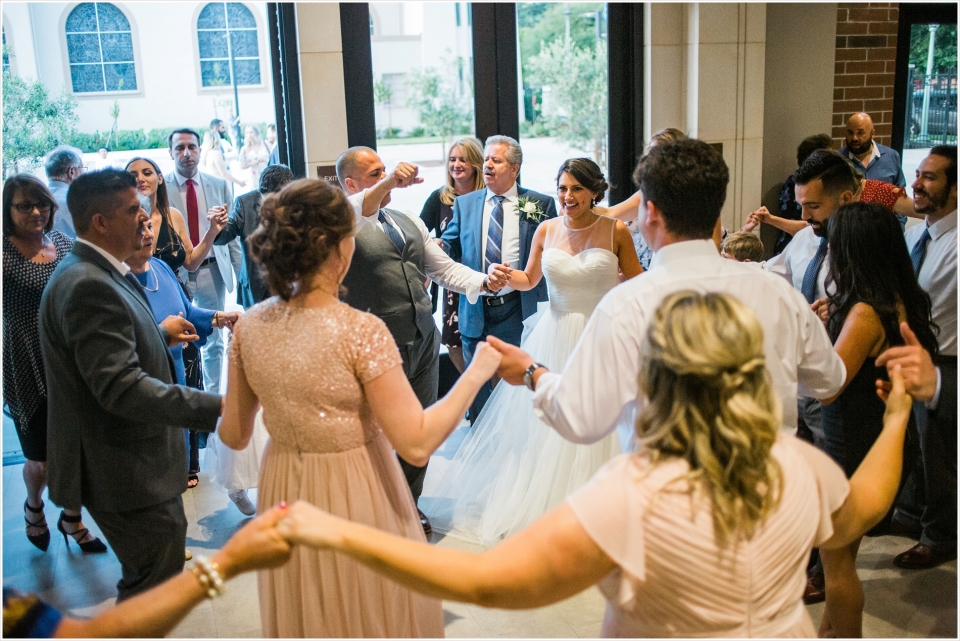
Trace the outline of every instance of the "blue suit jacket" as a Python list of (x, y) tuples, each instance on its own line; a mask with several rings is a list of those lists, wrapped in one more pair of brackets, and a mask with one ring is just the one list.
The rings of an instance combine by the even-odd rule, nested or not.
[[(483, 231), (483, 208), (487, 193), (486, 188), (456, 198), (453, 207), (453, 217), (442, 235), (443, 247), (453, 259), (477, 271), (484, 272), (482, 247)], [(466, 296), (461, 296), (459, 307), (459, 325), (461, 334), (471, 338), (480, 338), (484, 332), (484, 319), (483, 304), (480, 299), (474, 304), (469, 303)], [(521, 215), (519, 223), (520, 253), (519, 260), (521, 269), (525, 268), (529, 257), (533, 236), (539, 224), (527, 220)], [(536, 312), (538, 302), (548, 300), (546, 281), (542, 279), (536, 288), (521, 293), (522, 313), (524, 319)], [(538, 200), (546, 216), (544, 220), (557, 217), (557, 211), (553, 198), (518, 186), (518, 196)]]

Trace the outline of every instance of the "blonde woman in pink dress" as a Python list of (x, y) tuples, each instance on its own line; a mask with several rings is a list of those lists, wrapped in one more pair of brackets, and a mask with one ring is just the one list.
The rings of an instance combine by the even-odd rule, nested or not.
[(898, 367), (894, 370), (882, 434), (849, 483), (840, 467), (816, 448), (780, 432), (780, 408), (765, 367), (762, 329), (750, 310), (730, 295), (680, 292), (665, 298), (646, 335), (639, 391), (650, 400), (636, 422), (641, 451), (611, 459), (586, 486), (528, 528), (481, 555), (406, 541), (325, 513), (306, 503), (296, 504), (277, 528), (294, 543), (340, 552), (432, 597), (517, 609), (539, 607), (562, 600), (596, 583), (608, 602), (601, 635), (607, 637), (815, 637), (815, 629), (801, 601), (811, 547), (838, 548), (855, 539), (883, 517), (894, 499), (900, 477), (904, 437), (912, 405)]
[[(251, 308), (235, 326), (230, 356), (228, 389), (218, 437), (229, 447), (242, 450), (251, 439), (258, 407), (263, 406), (263, 421), (270, 436), (260, 471), (258, 512), (282, 502), (301, 502), (415, 543), (425, 543), (424, 533), (394, 451), (415, 465), (423, 465), (456, 427), (480, 386), (494, 374), (501, 355), (485, 344), (448, 396), (424, 411), (404, 376), (397, 347), (382, 320), (341, 303), (337, 294), (354, 252), (354, 212), (342, 191), (319, 180), (299, 180), (266, 198), (261, 208), (261, 225), (249, 241), (254, 258), (266, 268), (267, 282), (277, 295)], [(286, 566), (259, 572), (259, 593), (263, 636), (270, 637), (443, 637), (443, 622), (440, 601), (420, 594), (335, 551), (297, 548)]]

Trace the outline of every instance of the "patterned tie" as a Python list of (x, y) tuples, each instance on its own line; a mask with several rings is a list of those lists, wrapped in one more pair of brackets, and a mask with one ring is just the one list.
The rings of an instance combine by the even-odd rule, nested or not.
[(188, 216), (188, 223), (190, 239), (195, 248), (200, 242), (198, 202), (193, 180), (189, 178), (186, 182), (187, 187), (186, 192), (186, 204)]
[(382, 225), (384, 231), (399, 251), (402, 255), (405, 244), (404, 240), (393, 226), (389, 222), (383, 210), (379, 211), (378, 219)]
[(916, 274), (919, 275), (920, 270), (925, 259), (927, 250), (927, 246), (931, 238), (928, 227), (923, 232), (918, 241), (914, 246), (910, 254), (912, 263)]
[(145, 301), (148, 307), (152, 310), (152, 307), (142, 285), (140, 283), (136, 277), (132, 272), (127, 272), (124, 278), (129, 282)]
[(489, 222), (487, 243), (485, 253), (484, 272), (487, 273), (491, 264), (500, 264), (502, 257), (502, 253), (501, 249), (502, 243), (503, 225), (504, 213), (502, 203), (505, 197), (501, 195), (494, 195), (493, 198), (494, 203)]
[(828, 246), (826, 238), (822, 238), (820, 244), (816, 253), (809, 264), (803, 278), (801, 288), (801, 292), (809, 303), (814, 303), (816, 299), (817, 282), (819, 273), (822, 267), (827, 254)]

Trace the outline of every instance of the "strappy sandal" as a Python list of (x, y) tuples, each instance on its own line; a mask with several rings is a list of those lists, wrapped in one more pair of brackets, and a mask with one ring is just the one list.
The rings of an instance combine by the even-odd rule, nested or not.
[[(34, 546), (43, 551), (47, 551), (50, 541), (50, 532), (45, 520), (44, 511), (44, 504), (42, 500), (39, 508), (32, 508), (25, 499), (24, 508), (25, 512), (24, 517), (26, 524), (26, 529), (33, 528), (43, 528), (43, 533), (36, 535), (26, 534), (27, 538)], [(40, 515), (38, 522), (31, 522), (27, 516), (27, 512)]]
[(83, 553), (102, 553), (107, 551), (106, 545), (96, 537), (92, 537), (90, 541), (82, 542), (89, 533), (87, 528), (80, 527), (76, 531), (68, 533), (63, 526), (63, 522), (72, 523), (80, 523), (82, 519), (80, 514), (73, 516), (68, 515), (62, 510), (57, 525), (57, 529), (64, 535), (65, 546), (69, 547), (67, 541), (69, 535), (78, 545)]
[(188, 473), (188, 477), (187, 488), (190, 489), (196, 488), (199, 484), (199, 477), (197, 473)]

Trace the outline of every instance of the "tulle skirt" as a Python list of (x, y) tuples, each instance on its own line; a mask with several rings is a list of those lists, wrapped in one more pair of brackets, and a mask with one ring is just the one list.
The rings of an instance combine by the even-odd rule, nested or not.
[(205, 468), (211, 476), (211, 480), (228, 490), (252, 489), (257, 487), (261, 461), (269, 439), (269, 435), (263, 423), (262, 408), (255, 417), (253, 434), (246, 448), (240, 451), (233, 450), (222, 443), (216, 433), (209, 435), (205, 456)]
[[(522, 386), (512, 386), (501, 382), (495, 389), (431, 496), (423, 495), (418, 505), (430, 518), (434, 529), (454, 537), (490, 546), (519, 531), (556, 506), (586, 482), (604, 463), (621, 452), (616, 432), (593, 444), (585, 445), (568, 442), (534, 415), (531, 391)], [(545, 303), (537, 313), (526, 321), (522, 348), (554, 372), (561, 370), (583, 331), (588, 315), (579, 313), (556, 313)]]

